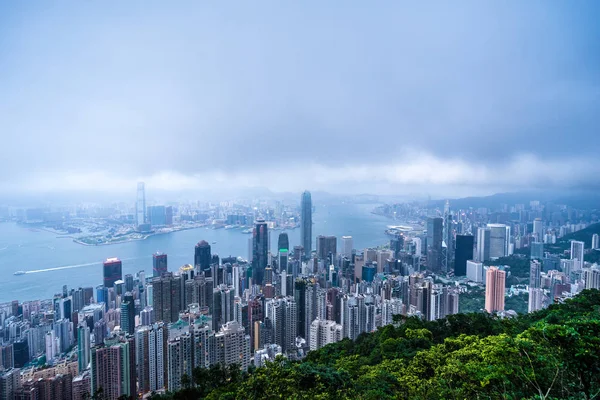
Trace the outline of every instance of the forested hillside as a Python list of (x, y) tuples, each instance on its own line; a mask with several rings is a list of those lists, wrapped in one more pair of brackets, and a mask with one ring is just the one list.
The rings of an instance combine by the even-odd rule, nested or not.
[(386, 326), (373, 333), (361, 335), (355, 342), (345, 340), (310, 353), (303, 362), (292, 362), (281, 358), (265, 367), (242, 373), (236, 368), (196, 369), (192, 377), (184, 379), (185, 389), (176, 393), (152, 397), (158, 399), (362, 399), (590, 399), (600, 397), (600, 291), (588, 290), (562, 304), (551, 305), (548, 309), (510, 319), (501, 319), (482, 313), (452, 315), (445, 319), (427, 322), (414, 318), (398, 318), (396, 326)]

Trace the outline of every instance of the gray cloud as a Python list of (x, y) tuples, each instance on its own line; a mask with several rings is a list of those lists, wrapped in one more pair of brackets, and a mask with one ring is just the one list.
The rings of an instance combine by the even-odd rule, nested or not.
[(292, 191), (296, 186), (368, 191), (370, 187), (392, 192), (397, 186), (425, 186), (503, 189), (532, 184), (568, 185), (562, 171), (572, 171), (579, 183), (598, 181), (597, 174), (586, 173), (599, 149), (596, 137), (600, 119), (600, 30), (595, 19), (600, 7), (590, 0), (573, 7), (557, 2), (507, 2), (492, 4), (473, 2), (407, 7), (394, 1), (369, 7), (360, 3), (259, 3), (230, 8), (178, 3), (147, 2), (106, 5), (88, 3), (68, 6), (41, 4), (0, 5), (0, 83), (0, 131), (3, 141), (0, 176), (6, 190), (81, 188), (89, 182), (123, 188), (138, 179), (146, 179), (167, 189), (196, 185), (254, 185)]

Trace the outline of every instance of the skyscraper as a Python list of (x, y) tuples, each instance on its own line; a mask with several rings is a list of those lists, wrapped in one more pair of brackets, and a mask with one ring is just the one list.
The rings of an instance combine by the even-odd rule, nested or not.
[(584, 258), (584, 242), (580, 241), (571, 241), (571, 260), (573, 260), (573, 271), (578, 271), (583, 268)]
[(210, 271), (211, 261), (212, 258), (211, 253), (211, 246), (204, 240), (200, 241), (195, 247), (194, 264), (195, 267), (199, 267), (201, 271)]
[(533, 242), (535, 243), (531, 243), (530, 248), (531, 246), (530, 254), (530, 258), (533, 259), (542, 259), (544, 256), (544, 246), (543, 242)]
[(288, 234), (284, 232), (282, 233), (280, 233), (278, 237), (278, 249), (279, 251), (284, 250), (289, 251), (289, 241)]
[(536, 218), (533, 222), (533, 234), (535, 242), (543, 242), (543, 223), (541, 218)]
[(341, 244), (342, 250), (342, 256), (351, 259), (352, 255), (353, 245), (353, 237), (351, 236), (342, 236), (342, 246)]
[(503, 224), (488, 224), (487, 226), (490, 230), (490, 253), (489, 255), (490, 259), (496, 259), (502, 257), (508, 256), (510, 233), (510, 228)]
[(591, 247), (594, 251), (595, 250), (600, 248), (600, 236), (596, 233), (592, 235)]
[(107, 258), (103, 264), (103, 279), (104, 287), (109, 288), (113, 287), (115, 282), (122, 279), (122, 262), (117, 258)]
[(181, 276), (170, 273), (165, 273), (161, 278), (152, 278), (152, 299), (155, 316), (155, 321), (176, 322), (179, 318), (179, 313), (182, 309), (181, 298), (182, 285), (181, 280)]
[(137, 185), (136, 213), (136, 225), (138, 226), (142, 225), (146, 223), (146, 209), (145, 190), (145, 186), (144, 182), (139, 182)]
[(98, 389), (102, 388), (104, 397), (111, 400), (116, 399), (123, 395), (129, 397), (131, 396), (136, 397), (136, 371), (134, 337), (114, 336), (106, 339), (103, 345), (93, 347), (91, 351), (91, 392), (95, 393)]
[(135, 330), (135, 309), (134, 298), (131, 292), (126, 292), (121, 303), (120, 310), (120, 326), (122, 331), (129, 334), (133, 334)]
[(264, 278), (264, 271), (268, 263), (268, 253), (269, 249), (268, 242), (268, 231), (267, 224), (263, 218), (257, 218), (253, 233), (252, 275), (254, 285), (255, 284), (262, 285)]
[(456, 240), (455, 259), (454, 272), (455, 276), (465, 276), (467, 271), (467, 261), (473, 259), (473, 251), (474, 237), (470, 235), (457, 235)]
[(506, 275), (505, 272), (491, 265), (486, 272), (486, 287), (485, 308), (488, 313), (492, 313), (502, 311), (504, 311), (505, 297), (505, 279)]
[(238, 364), (243, 370), (247, 370), (250, 363), (250, 336), (246, 335), (243, 327), (236, 321), (231, 321), (221, 327), (220, 331), (215, 334), (216, 352), (215, 362), (223, 366), (228, 366), (232, 364)]
[(90, 331), (84, 321), (78, 326), (77, 341), (78, 348), (77, 350), (78, 362), (78, 366), (80, 372), (86, 369), (90, 361), (90, 350), (91, 346), (90, 339)]
[(301, 197), (301, 235), (302, 245), (304, 249), (304, 254), (306, 258), (309, 258), (312, 250), (312, 204), (311, 193), (308, 191), (304, 191)]
[(165, 253), (158, 252), (153, 254), (153, 276), (155, 277), (159, 277), (164, 273), (168, 272), (167, 261), (167, 254)]
[(477, 261), (484, 262), (490, 259), (490, 229), (481, 227), (477, 231)]
[(433, 272), (440, 272), (441, 270), (442, 243), (443, 225), (443, 218), (428, 218), (427, 225), (427, 268)]
[(317, 253), (318, 259), (323, 260), (328, 258), (330, 254), (335, 258), (337, 251), (337, 240), (336, 236), (328, 236), (318, 235), (317, 238)]

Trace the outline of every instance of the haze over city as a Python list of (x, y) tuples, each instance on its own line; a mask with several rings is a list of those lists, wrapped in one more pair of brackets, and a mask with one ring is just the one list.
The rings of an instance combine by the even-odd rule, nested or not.
[(536, 188), (569, 188), (597, 186), (599, 177), (592, 165), (599, 149), (597, 137), (600, 120), (600, 31), (597, 2), (499, 2), (492, 4), (473, 1), (419, 5), (389, 1), (374, 6), (359, 2), (247, 3), (228, 5), (191, 2), (88, 2), (62, 3), (35, 1), (0, 4), (0, 125), (3, 153), (0, 162), (0, 184), (4, 193), (30, 195), (81, 191), (127, 193), (141, 179), (151, 188), (173, 192), (188, 190), (212, 191), (261, 187), (277, 192), (299, 192), (305, 188), (336, 193), (429, 194), (436, 196), (464, 196)]

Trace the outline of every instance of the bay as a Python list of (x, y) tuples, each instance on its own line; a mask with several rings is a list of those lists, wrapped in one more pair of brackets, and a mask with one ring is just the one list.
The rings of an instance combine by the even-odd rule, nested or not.
[[(249, 247), (248, 242), (251, 235), (242, 233), (239, 229), (213, 229), (200, 228), (153, 236), (145, 240), (102, 246), (85, 246), (75, 243), (70, 238), (58, 238), (56, 234), (42, 230), (34, 229), (8, 222), (0, 224), (0, 303), (16, 300), (22, 301), (51, 298), (54, 294), (62, 292), (62, 286), (67, 285), (69, 289), (87, 286), (96, 286), (102, 283), (102, 260), (111, 257), (121, 258), (123, 265), (123, 274), (134, 274), (143, 269), (149, 277), (152, 273), (152, 254), (157, 251), (168, 253), (169, 270), (177, 270), (180, 266), (193, 263), (194, 247), (198, 241), (205, 240), (211, 244), (212, 251), (221, 257), (232, 256), (248, 258)], [(313, 216), (313, 249), (316, 248), (315, 238), (318, 234), (338, 236), (338, 252), (341, 244), (340, 237), (346, 235), (353, 236), (355, 248), (360, 249), (382, 245), (389, 240), (384, 231), (390, 221), (384, 217), (370, 213), (377, 204), (355, 204), (338, 203), (334, 204), (316, 204), (316, 210)], [(300, 244), (300, 229), (287, 230), (291, 247)], [(284, 231), (272, 230), (271, 235), (271, 252), (276, 252), (278, 234)], [(24, 275), (13, 275), (18, 270), (29, 271)]]

